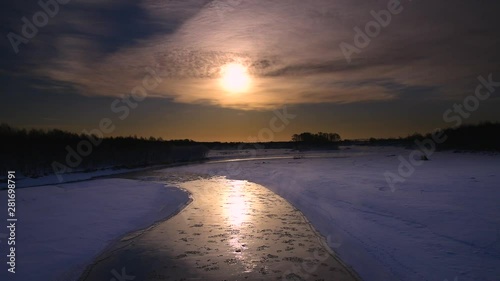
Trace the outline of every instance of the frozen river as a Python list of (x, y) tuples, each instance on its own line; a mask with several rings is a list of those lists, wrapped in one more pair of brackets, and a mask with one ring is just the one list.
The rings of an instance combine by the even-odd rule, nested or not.
[[(242, 180), (231, 180), (221, 177), (214, 177), (179, 183), (180, 187), (192, 193), (192, 202), (177, 215), (144, 231), (129, 235), (113, 246), (98, 258), (80, 280), (109, 280), (114, 274), (123, 275), (121, 279), (148, 280), (339, 280), (357, 280), (354, 275), (335, 255), (326, 245), (324, 240), (312, 227), (302, 214), (285, 200), (263, 186)], [(161, 172), (152, 172), (140, 179), (151, 181), (171, 181), (175, 175), (165, 175)]]

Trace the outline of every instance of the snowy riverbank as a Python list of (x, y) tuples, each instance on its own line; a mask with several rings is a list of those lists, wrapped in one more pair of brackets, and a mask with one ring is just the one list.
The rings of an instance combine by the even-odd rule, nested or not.
[(330, 153), (334, 158), (306, 158), (300, 159), (280, 159), (204, 164), (169, 169), (170, 173), (183, 172), (204, 173), (214, 175), (224, 175), (230, 178), (248, 180), (265, 186), (282, 196), (302, 211), (313, 224), (325, 237), (329, 237), (330, 245), (346, 263), (352, 266), (365, 281), (414, 280), (444, 281), (497, 280), (500, 275), (500, 203), (500, 156), (481, 153), (464, 153), (438, 152), (416, 170), (406, 182), (398, 184), (393, 192), (383, 176), (386, 171), (396, 171), (399, 164), (398, 155), (408, 156), (411, 151), (398, 148), (376, 148), (358, 148)]
[[(220, 175), (235, 179), (248, 180), (262, 185), (282, 196), (303, 212), (316, 229), (328, 238), (330, 247), (366, 281), (417, 280), (441, 281), (498, 280), (500, 259), (500, 163), (499, 154), (438, 152), (416, 169), (415, 173), (393, 190), (388, 185), (384, 176), (385, 171), (396, 172), (400, 163), (398, 155), (407, 157), (411, 151), (399, 148), (354, 147), (338, 151), (301, 153), (268, 151), (256, 157), (273, 159), (246, 159), (239, 161), (200, 164), (164, 169), (175, 178), (183, 178), (182, 174), (197, 174)], [(176, 188), (166, 188), (161, 184), (120, 179), (103, 179), (67, 184), (17, 189), (17, 240), (18, 272), (12, 280), (72, 280), (111, 242), (125, 233), (148, 226), (176, 211), (188, 200), (187, 194)], [(0, 252), (7, 253), (6, 228), (0, 231)], [(234, 152), (219, 155), (218, 160), (235, 157)], [(6, 190), (0, 192), (0, 200), (7, 202)], [(6, 262), (6, 257), (2, 253), (0, 262)], [(0, 275), (4, 279), (6, 269)], [(89, 173), (82, 178), (94, 176)]]
[[(6, 266), (0, 273), (0, 280), (75, 280), (92, 260), (112, 242), (126, 233), (144, 228), (175, 213), (188, 201), (188, 194), (176, 188), (166, 187), (162, 184), (122, 179), (103, 179), (56, 185), (17, 189), (16, 194), (16, 208), (18, 220), (16, 224), (16, 274), (7, 273)], [(6, 265), (7, 243), (5, 225), (0, 231), (0, 262)], [(7, 191), (0, 192), (0, 202), (7, 202)], [(6, 221), (6, 210), (2, 214), (2, 222)], [(109, 279), (113, 278), (111, 272)]]

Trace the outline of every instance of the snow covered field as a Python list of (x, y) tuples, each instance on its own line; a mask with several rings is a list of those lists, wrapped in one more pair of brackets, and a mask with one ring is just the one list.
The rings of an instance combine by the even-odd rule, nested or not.
[[(166, 187), (162, 184), (122, 179), (101, 179), (68, 184), (16, 189), (16, 207), (18, 221), (16, 225), (16, 274), (7, 273), (6, 259), (7, 249), (6, 230), (4, 225), (0, 230), (0, 248), (2, 268), (0, 272), (0, 280), (59, 280), (63, 281), (74, 280), (79, 277), (85, 267), (114, 240), (128, 232), (144, 228), (174, 213), (188, 201), (188, 194), (176, 188)], [(3, 189), (0, 193), (0, 202), (7, 202), (7, 192)], [(6, 208), (2, 213), (2, 222), (5, 223)]]
[(397, 185), (395, 190), (391, 190), (383, 176), (386, 171), (396, 172), (399, 164), (398, 155), (407, 157), (411, 151), (398, 148), (354, 148), (330, 153), (331, 158), (308, 158), (308, 153), (301, 159), (280, 159), (204, 164), (173, 168), (170, 172), (193, 172), (227, 176), (233, 179), (244, 179), (264, 185), (283, 197), (303, 212), (313, 224), (328, 240), (330, 245), (346, 263), (354, 268), (365, 281), (414, 280), (445, 281), (459, 281), (476, 280), (489, 281), (500, 280), (500, 154), (437, 152), (427, 161), (405, 182)]
[[(411, 151), (399, 148), (353, 147), (339, 151), (299, 153), (287, 150), (258, 152), (257, 159), (249, 159), (253, 152), (227, 153), (216, 152), (213, 156), (216, 162), (165, 169), (168, 173), (224, 175), (230, 178), (247, 180), (263, 185), (285, 198), (304, 213), (312, 223), (328, 240), (330, 247), (366, 281), (417, 280), (441, 281), (500, 280), (500, 154), (438, 152), (420, 167), (416, 167), (415, 173), (393, 190), (388, 185), (384, 176), (385, 171), (396, 172), (399, 164), (398, 155), (407, 157)], [(155, 183), (118, 179), (101, 179), (68, 184), (17, 189), (17, 273), (6, 280), (73, 280), (109, 243), (128, 232), (145, 227), (175, 212), (188, 200), (188, 195), (181, 190)], [(7, 253), (6, 229), (0, 230), (0, 253)], [(219, 162), (225, 159), (242, 157), (245, 161)], [(1, 190), (0, 201), (7, 202), (6, 190)], [(5, 280), (6, 270), (0, 272), (0, 279)], [(88, 178), (96, 175), (88, 174), (81, 177)], [(0, 260), (5, 263), (5, 254)]]
[[(75, 182), (90, 180), (94, 178), (114, 175), (126, 173), (135, 171), (139, 171), (149, 169), (146, 167), (142, 168), (128, 169), (115, 169), (111, 168), (93, 171), (91, 172), (85, 172), (81, 171), (77, 172), (61, 174), (58, 176), (54, 174), (47, 175), (35, 178), (30, 178), (24, 176), (18, 172), (16, 174), (16, 188), (32, 187), (39, 186), (43, 186)], [(7, 189), (7, 182), (6, 178), (0, 178), (0, 189)]]

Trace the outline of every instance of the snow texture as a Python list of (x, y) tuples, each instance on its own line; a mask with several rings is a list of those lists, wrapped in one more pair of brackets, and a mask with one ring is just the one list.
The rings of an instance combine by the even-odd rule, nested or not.
[(366, 281), (415, 280), (444, 281), (500, 280), (500, 158), (499, 154), (437, 152), (415, 169), (415, 173), (403, 183), (396, 184), (395, 189), (391, 189), (387, 183), (384, 174), (387, 170), (396, 173), (400, 164), (399, 155), (407, 158), (411, 151), (399, 148), (353, 148), (327, 153), (330, 158), (318, 158), (308, 157), (313, 153), (304, 153), (294, 159), (275, 159), (207, 164), (177, 168), (173, 170), (223, 175), (233, 179), (244, 179), (263, 185), (285, 198), (304, 213), (312, 223), (328, 240), (331, 248)]
[[(63, 281), (76, 280), (88, 264), (92, 263), (93, 259), (111, 243), (126, 233), (148, 227), (155, 222), (171, 215), (181, 208), (188, 200), (188, 194), (176, 188), (163, 186), (163, 184), (122, 179), (101, 179), (68, 184), (16, 189), (16, 216), (18, 220), (16, 224), (16, 274), (8, 273), (6, 264), (7, 242), (6, 235), (0, 236), (0, 261), (3, 265), (0, 274), (0, 280), (59, 280)], [(7, 192), (3, 189), (0, 193), (0, 202), (7, 202)], [(4, 225), (0, 230), (6, 234)], [(116, 272), (121, 272), (121, 268), (117, 268)], [(110, 280), (114, 276), (110, 272)], [(3, 216), (2, 223), (6, 221)]]

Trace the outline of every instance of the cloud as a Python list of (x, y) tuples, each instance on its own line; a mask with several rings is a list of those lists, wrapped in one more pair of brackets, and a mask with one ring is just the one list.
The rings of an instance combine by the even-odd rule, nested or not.
[[(80, 93), (91, 96), (122, 96), (141, 83), (148, 66), (157, 69), (163, 78), (162, 85), (151, 92), (152, 96), (169, 98), (181, 103), (205, 103), (240, 109), (255, 109), (270, 108), (281, 104), (322, 103), (345, 103), (389, 100), (404, 98), (403, 89), (431, 89), (435, 98), (452, 98), (467, 92), (475, 77), (499, 70), (498, 39), (492, 39), (498, 21), (486, 2), (466, 1), (459, 3), (451, 1), (401, 1), (405, 11), (393, 18), (391, 24), (358, 55), (353, 56), (353, 63), (347, 63), (338, 45), (342, 42), (352, 43), (355, 25), (362, 27), (372, 19), (369, 11), (384, 9), (388, 1), (341, 0), (237, 1), (170, 1), (148, 0), (127, 8), (141, 9), (130, 13), (137, 18), (127, 19), (144, 28), (145, 34), (131, 33), (128, 40), (122, 16), (118, 20), (108, 19), (100, 9), (112, 11), (118, 2), (83, 2), (92, 7), (86, 12), (70, 11), (65, 16), (74, 28), (64, 27), (61, 17), (54, 28), (61, 31), (50, 38), (55, 55), (37, 59), (32, 73), (51, 81), (56, 85), (71, 85)], [(218, 83), (219, 70), (223, 65), (237, 60), (247, 66), (253, 78), (252, 90), (246, 94), (232, 95), (223, 92)], [(401, 85), (395, 89), (388, 84)], [(110, 42), (117, 43), (109, 49)]]

